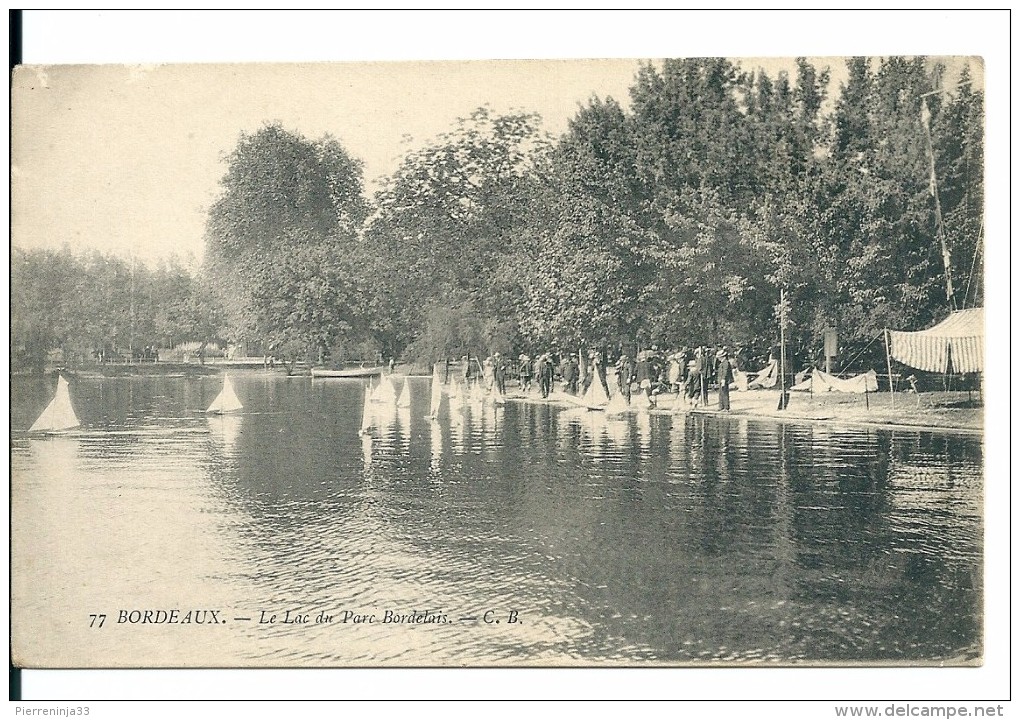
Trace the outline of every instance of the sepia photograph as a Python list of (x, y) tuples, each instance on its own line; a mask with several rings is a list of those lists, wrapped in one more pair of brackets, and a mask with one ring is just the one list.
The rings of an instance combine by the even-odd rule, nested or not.
[(999, 392), (985, 380), (987, 59), (974, 54), (685, 54), (682, 43), (671, 56), (267, 62), (18, 64), (11, 73), (10, 419), (10, 609), (12, 666), (25, 669), (737, 668), (979, 668), (987, 662), (986, 396)]

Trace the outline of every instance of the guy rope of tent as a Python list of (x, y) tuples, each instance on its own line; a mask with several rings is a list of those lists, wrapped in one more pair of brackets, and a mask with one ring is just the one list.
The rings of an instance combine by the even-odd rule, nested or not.
[(846, 368), (851, 366), (856, 360), (868, 350), (874, 342), (880, 338), (884, 338), (885, 334), (884, 330), (875, 336), (852, 358), (846, 363), (842, 367), (838, 374), (845, 372)]
[[(967, 280), (966, 287), (963, 299), (963, 309), (966, 309), (967, 299), (970, 293), (971, 282), (973, 278), (977, 259), (979, 252), (983, 247), (982, 243), (984, 226), (984, 220), (982, 216), (981, 224), (976, 242), (969, 275)], [(975, 292), (975, 300), (977, 293)], [(977, 285), (974, 289), (977, 290)]]

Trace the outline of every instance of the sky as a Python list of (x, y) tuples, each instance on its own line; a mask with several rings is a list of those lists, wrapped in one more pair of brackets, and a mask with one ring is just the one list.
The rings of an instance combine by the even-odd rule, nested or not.
[[(313, 139), (329, 133), (364, 163), (366, 189), (371, 194), (379, 178), (396, 170), (402, 154), (452, 128), (456, 119), (487, 103), (497, 112), (518, 109), (539, 112), (546, 130), (558, 136), (578, 109), (594, 95), (614, 97), (625, 104), (641, 58), (663, 57), (666, 53), (631, 54), (625, 45), (623, 58), (516, 60), (504, 49), (501, 60), (483, 60), (451, 43), (427, 43), (423, 49), (387, 42), (316, 56), (291, 53), (305, 63), (229, 63), (229, 53), (211, 54), (207, 63), (176, 64), (189, 58), (169, 57), (175, 64), (159, 64), (144, 41), (211, 31), (182, 23), (188, 13), (171, 13), (155, 23), (160, 13), (29, 13), (25, 19), (26, 33), (39, 23), (98, 38), (84, 56), (25, 53), (26, 66), (15, 73), (12, 90), (12, 242), (16, 247), (94, 249), (152, 262), (172, 254), (201, 260), (206, 213), (219, 191), (218, 182), (227, 169), (224, 159), (242, 135), (273, 121)], [(353, 27), (345, 13), (292, 13), (259, 18), (278, 30), (291, 15), (323, 21), (314, 25), (349, 39)], [(125, 16), (134, 20), (126, 25), (138, 47), (123, 56), (106, 57), (100, 32)], [(405, 31), (451, 37), (450, 20), (464, 15), (435, 13), (404, 18)], [(681, 41), (666, 43), (674, 56), (704, 54), (689, 38), (697, 14), (666, 14)], [(619, 31), (640, 14), (589, 13), (590, 23), (576, 23), (575, 30)], [(526, 27), (527, 14), (467, 15), (488, 32)], [(771, 74), (794, 67), (791, 52), (785, 56), (749, 57), (746, 53), (736, 60), (747, 69), (764, 68)], [(842, 58), (810, 57), (815, 65), (833, 70), (832, 95), (846, 74)], [(556, 58), (565, 43), (553, 42), (532, 50), (522, 43), (518, 56)], [(611, 37), (591, 48), (591, 58), (612, 47)], [(235, 60), (259, 60), (237, 51)], [(430, 59), (426, 62), (407, 62), (406, 57)], [(773, 12), (769, 17), (798, 18)], [(238, 27), (237, 14), (226, 14)], [(649, 26), (641, 29), (654, 41)]]
[(623, 98), (639, 64), (631, 59), (607, 61), (372, 63), (281, 65), (208, 65), (24, 67), (14, 78), (13, 154), (15, 243), (26, 246), (89, 246), (150, 259), (171, 252), (200, 254), (205, 216), (227, 167), (224, 160), (242, 133), (252, 133), (267, 122), (275, 121), (312, 139), (330, 133), (363, 162), (368, 187), (397, 168), (402, 152), (453, 127), (456, 119), (487, 103), (497, 112), (518, 108), (540, 112), (547, 130), (560, 134), (568, 119), (593, 92)]

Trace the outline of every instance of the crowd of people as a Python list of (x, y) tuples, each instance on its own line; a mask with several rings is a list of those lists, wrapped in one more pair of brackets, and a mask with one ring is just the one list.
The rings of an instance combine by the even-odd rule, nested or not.
[(557, 387), (565, 393), (577, 396), (583, 396), (593, 382), (600, 382), (608, 396), (619, 394), (630, 404), (639, 401), (650, 407), (657, 407), (660, 396), (668, 394), (691, 407), (708, 407), (710, 388), (717, 396), (719, 410), (730, 410), (729, 388), (739, 370), (739, 360), (725, 347), (686, 347), (666, 352), (653, 345), (650, 349), (638, 351), (634, 356), (622, 351), (610, 363), (601, 351), (577, 352), (545, 351), (534, 356), (523, 352), (515, 359), (495, 353), (481, 361), (464, 357), (461, 361), (464, 382), (480, 377), (487, 386), (505, 395), (507, 379), (516, 380), (524, 395), (537, 391), (542, 398), (548, 398)]
[(654, 345), (651, 349), (638, 352), (633, 362), (625, 353), (619, 356), (615, 363), (617, 388), (630, 404), (634, 390), (642, 396), (642, 401), (651, 407), (656, 407), (660, 394), (672, 394), (678, 402), (683, 402), (693, 407), (708, 407), (710, 388), (718, 388), (718, 408), (724, 410), (730, 410), (729, 387), (733, 381), (737, 366), (727, 347), (723, 346), (717, 349), (702, 346), (663, 353)]

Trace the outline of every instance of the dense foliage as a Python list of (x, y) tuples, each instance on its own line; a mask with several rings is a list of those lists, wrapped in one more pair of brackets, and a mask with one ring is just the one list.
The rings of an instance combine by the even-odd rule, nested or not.
[(228, 172), (221, 182), (223, 192), (210, 210), (207, 228), (207, 263), (228, 318), (228, 331), (233, 337), (258, 340), (272, 353), (291, 358), (315, 353), (322, 358), (339, 339), (362, 330), (364, 323), (358, 288), (361, 279), (351, 254), (356, 236), (369, 211), (362, 192), (361, 163), (350, 157), (340, 144), (328, 136), (314, 142), (270, 124), (250, 136), (243, 136), (228, 160)]
[(175, 258), (160, 263), (153, 270), (142, 263), (98, 253), (76, 255), (66, 248), (59, 251), (37, 250), (31, 251), (13, 250), (11, 261), (11, 368), (43, 371), (50, 350), (61, 350), (64, 363), (77, 364), (101, 359), (127, 359), (148, 349), (172, 348), (186, 341), (205, 343), (224, 337), (223, 318), (205, 275), (186, 268)]
[[(876, 61), (854, 58), (847, 62), (848, 78), (836, 97), (828, 99), (829, 71), (798, 60), (796, 77), (744, 71), (723, 59), (670, 60), (642, 67), (631, 89), (630, 109), (611, 98), (594, 97), (579, 110), (564, 135), (552, 143), (541, 137), (536, 117), (524, 114), (496, 117), (483, 109), (431, 146), (410, 156), (378, 197), (378, 211), (366, 233), (366, 249), (386, 268), (373, 275), (383, 311), (395, 313), (389, 326), (400, 334), (395, 350), (410, 342), (408, 354), (427, 359), (471, 348), (481, 352), (551, 345), (621, 347), (725, 342), (765, 352), (777, 341), (780, 293), (785, 290), (788, 333), (802, 358), (818, 359), (824, 327), (838, 327), (846, 358), (873, 340), (883, 327), (921, 327), (943, 318), (951, 308), (980, 305), (983, 100), (966, 71), (953, 87), (941, 87), (944, 69), (922, 58)], [(955, 290), (947, 297), (932, 174), (933, 168)]]
[[(845, 83), (829, 98), (830, 72), (799, 59), (794, 76), (745, 70), (724, 59), (669, 60), (644, 66), (634, 79), (629, 103), (594, 96), (579, 109), (561, 138), (547, 137), (536, 114), (523, 111), (500, 115), (484, 107), (406, 158), (370, 201), (364, 197), (361, 164), (330, 136), (312, 141), (273, 124), (242, 138), (228, 159), (220, 196), (208, 214), (205, 282), (176, 266), (135, 271), (135, 288), (146, 288), (152, 308), (135, 307), (134, 332), (138, 338), (254, 340), (278, 355), (318, 360), (381, 354), (425, 362), (453, 354), (524, 351), (559, 346), (625, 347), (723, 342), (764, 352), (777, 341), (780, 292), (785, 293), (789, 337), (804, 359), (819, 358), (823, 327), (838, 327), (845, 358), (872, 341), (883, 327), (919, 328), (940, 320), (951, 308), (982, 305), (983, 97), (967, 69), (949, 86), (942, 67), (926, 58), (849, 59)], [(66, 253), (15, 253), (12, 271), (12, 348), (17, 361), (37, 367), (47, 348), (123, 344), (129, 267), (103, 255), (77, 259)], [(56, 285), (69, 290), (57, 296), (39, 289)]]

